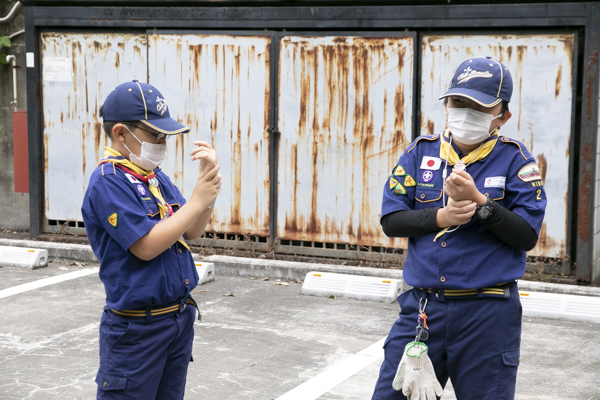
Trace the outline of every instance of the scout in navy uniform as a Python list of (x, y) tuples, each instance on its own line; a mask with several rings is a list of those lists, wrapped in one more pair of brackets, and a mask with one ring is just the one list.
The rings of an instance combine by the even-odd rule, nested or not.
[[(540, 171), (535, 159), (521, 142), (501, 135), (498, 129), (510, 119), (509, 103), (512, 93), (512, 77), (504, 65), (490, 57), (474, 57), (461, 62), (453, 76), (449, 90), (442, 95), (449, 128), (436, 135), (419, 137), (407, 148), (385, 183), (381, 219), (383, 230), (389, 237), (408, 237), (408, 253), (403, 272), (404, 280), (414, 288), (398, 297), (401, 311), (384, 344), (385, 357), (373, 395), (373, 400), (394, 399), (433, 400), (442, 395), (444, 385), (450, 377), (458, 400), (514, 399), (517, 368), (519, 364), (522, 309), (516, 283), (525, 273), (526, 252), (535, 247), (545, 214), (546, 196)], [(414, 352), (416, 342), (420, 351)], [(420, 364), (413, 363), (420, 356)]]
[(103, 159), (92, 174), (83, 202), (82, 212), (89, 241), (100, 262), (100, 278), (105, 286), (106, 302), (100, 325), (100, 367), (96, 378), (98, 399), (183, 399), (188, 366), (192, 358), (193, 328), (197, 306), (189, 294), (199, 280), (187, 240), (200, 238), (209, 220), (221, 185), (221, 177), (214, 149), (206, 142), (194, 142), (197, 146), (190, 154), (194, 160), (199, 160), (204, 174), (200, 176), (188, 202), (158, 167), (165, 158), (167, 139), (190, 130), (171, 118), (166, 100), (155, 87), (135, 80), (118, 86), (107, 97), (100, 113), (104, 121), (103, 128), (111, 140), (111, 147), (106, 148)]

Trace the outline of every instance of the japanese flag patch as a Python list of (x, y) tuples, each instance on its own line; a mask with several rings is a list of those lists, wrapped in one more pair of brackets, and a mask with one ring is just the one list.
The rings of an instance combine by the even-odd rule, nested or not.
[(422, 163), (421, 161), (420, 169), (433, 170), (439, 170), (442, 161), (441, 159), (437, 157), (432, 157), (426, 156), (422, 158)]
[(128, 179), (131, 183), (138, 184), (142, 182), (136, 178), (132, 175), (128, 173), (125, 174)]
[(542, 177), (539, 168), (537, 164), (533, 163), (534, 164), (529, 164), (521, 168), (518, 173), (518, 177), (524, 182), (529, 182), (533, 181), (542, 180)]

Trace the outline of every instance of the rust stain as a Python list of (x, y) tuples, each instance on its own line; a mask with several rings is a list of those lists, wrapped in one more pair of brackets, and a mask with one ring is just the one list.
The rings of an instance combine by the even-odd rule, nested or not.
[(115, 56), (115, 68), (117, 68), (118, 69), (120, 65), (120, 54), (117, 52)]
[(536, 158), (542, 177), (542, 181), (544, 181), (544, 183), (546, 179), (547, 165), (547, 161), (543, 153), (539, 153)]
[(555, 99), (558, 99), (558, 97), (560, 93), (562, 76), (562, 66), (563, 65), (559, 64), (556, 78), (555, 89)]
[(577, 218), (578, 222), (577, 230), (579, 239), (587, 243), (590, 239), (589, 234), (590, 221), (592, 221), (592, 217), (590, 214), (590, 202), (593, 201), (593, 187), (594, 185), (592, 172), (585, 166), (592, 161), (592, 149), (590, 143), (586, 143), (583, 148), (582, 157), (585, 162), (583, 164), (583, 169), (581, 172), (581, 180), (579, 185)]
[(125, 44), (123, 42), (119, 42), (117, 45), (121, 50), (125, 50)]
[[(594, 94), (594, 90), (596, 82), (596, 78), (595, 74), (587, 73), (588, 78), (586, 84), (586, 89), (585, 87), (587, 97), (586, 102), (586, 114), (588, 119), (592, 119), (592, 106)], [(594, 51), (590, 56), (589, 60), (586, 66), (586, 70), (594, 71), (594, 67), (598, 64), (598, 51)]]
[(99, 121), (95, 120), (97, 121), (94, 124), (94, 138), (95, 150), (95, 154), (99, 154), (103, 132), (102, 125)]
[[(519, 94), (519, 104), (522, 104), (522, 91), (523, 69), (523, 64), (524, 60), (527, 50), (527, 46), (521, 45), (516, 46), (517, 56), (517, 71), (511, 75), (515, 75), (516, 74), (519, 78), (519, 88), (518, 92)], [(521, 128), (521, 118), (522, 112), (518, 112), (518, 120), (517, 129), (520, 130)]]
[(89, 129), (91, 123), (87, 122), (82, 124), (81, 131), (80, 131), (82, 147), (82, 159), (83, 181), (83, 187), (85, 191), (85, 189), (86, 181), (85, 183), (86, 169), (86, 134)]

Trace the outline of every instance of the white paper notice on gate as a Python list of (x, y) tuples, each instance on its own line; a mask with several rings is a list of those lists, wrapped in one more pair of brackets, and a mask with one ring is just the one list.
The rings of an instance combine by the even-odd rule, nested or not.
[(54, 81), (71, 82), (73, 73), (72, 72), (72, 62), (71, 58), (65, 57), (43, 57), (43, 79), (46, 81)]

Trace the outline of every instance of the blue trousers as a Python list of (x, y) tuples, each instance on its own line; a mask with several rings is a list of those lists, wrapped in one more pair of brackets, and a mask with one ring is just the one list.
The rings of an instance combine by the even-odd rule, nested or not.
[(413, 289), (400, 295), (398, 299), (401, 309), (400, 316), (394, 324), (384, 344), (385, 356), (376, 385), (372, 400), (406, 399), (402, 392), (393, 390), (392, 383), (406, 344), (415, 338), (420, 299), (428, 298), (426, 310), (429, 338), (425, 342), (429, 349), (428, 354), (432, 362), (438, 379), (443, 388), (450, 377), (458, 400), (514, 400), (517, 369), (519, 364), (522, 309), (516, 284), (510, 287), (510, 298), (499, 298), (491, 297), (449, 300), (436, 297), (419, 289)]
[(161, 316), (154, 316), (149, 319), (138, 317), (125, 317), (115, 314), (109, 310), (105, 310), (102, 316), (100, 326), (100, 366), (96, 381), (98, 385), (97, 399), (129, 399), (133, 400), (168, 399), (183, 399), (188, 366), (192, 358), (192, 346), (194, 334), (193, 326), (197, 309), (189, 305), (185, 310)]

